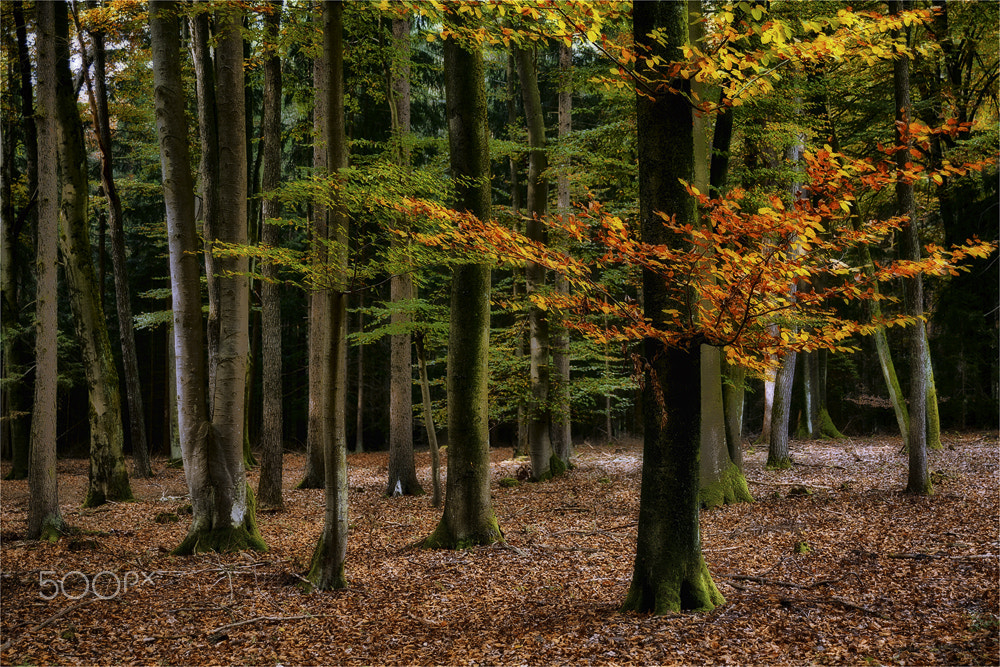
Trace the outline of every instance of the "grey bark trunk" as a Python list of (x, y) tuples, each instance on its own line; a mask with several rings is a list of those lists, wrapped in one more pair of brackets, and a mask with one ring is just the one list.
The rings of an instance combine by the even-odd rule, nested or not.
[(76, 100), (71, 94), (73, 90), (69, 61), (69, 18), (66, 2), (57, 2), (55, 15), (57, 36), (57, 75), (59, 84), (57, 94), (61, 191), (59, 244), (77, 335), (80, 340), (88, 386), (90, 429), (90, 472), (85, 507), (97, 506), (109, 501), (131, 500), (132, 496), (123, 454), (124, 439), (118, 378), (92, 260), (88, 220), (88, 190), (83, 133)]
[[(261, 269), (262, 346), (263, 366), (262, 384), (261, 463), (257, 497), (260, 507), (283, 509), (282, 485), (283, 467), (282, 371), (282, 344), (280, 290), (277, 282), (277, 268), (274, 262), (264, 260)], [(265, 16), (264, 100), (263, 104), (262, 189), (266, 194), (280, 185), (281, 167), (281, 106), (282, 92), (281, 61), (277, 49), (283, 0), (271, 0), (271, 13)], [(262, 203), (261, 243), (267, 247), (277, 247), (281, 242), (279, 226), (267, 222), (281, 216), (281, 206), (276, 197), (266, 197)]]
[[(551, 477), (559, 468), (551, 463), (553, 453), (550, 438), (552, 414), (549, 404), (550, 375), (549, 324), (546, 311), (532, 302), (528, 304), (529, 336), (529, 366), (531, 397), (528, 407), (528, 447), (531, 461), (532, 479), (538, 481)], [(530, 150), (529, 155), (527, 205), (528, 213), (527, 238), (540, 243), (547, 243), (547, 233), (543, 218), (546, 214), (549, 184), (544, 174), (548, 166), (545, 150), (546, 145), (544, 121), (533, 49), (520, 48), (515, 50), (515, 57), (525, 112)], [(546, 289), (546, 272), (544, 267), (533, 262), (528, 262), (525, 270), (528, 299)]]
[(441, 507), (440, 458), (436, 429), (433, 414), (433, 407), (430, 394), (430, 388), (427, 371), (426, 356), (424, 346), (424, 332), (418, 332), (415, 337), (415, 344), (418, 361), (423, 412), (426, 432), (431, 455), (432, 493), (432, 506)]
[(56, 108), (57, 104), (55, 7), (53, 3), (39, 3), (37, 7), (38, 35), (38, 65), (37, 70), (38, 92), (38, 228), (36, 250), (36, 280), (35, 331), (36, 371), (28, 482), (29, 498), (27, 535), (29, 539), (57, 540), (63, 523), (59, 510), (56, 466), (57, 312), (58, 218), (57, 135)]
[[(322, 394), (326, 399), (323, 409), (326, 418), (324, 452), (325, 474), (325, 509), (323, 530), (313, 555), (312, 564), (307, 578), (314, 587), (320, 590), (347, 588), (345, 569), (348, 529), (346, 413), (347, 361), (347, 259), (348, 221), (344, 205), (338, 201), (330, 212), (328, 240), (331, 244), (328, 258), (336, 284), (326, 286), (329, 302), (328, 320), (329, 342), (328, 367)], [(323, 128), (326, 140), (328, 169), (334, 175), (348, 164), (344, 111), (343, 48), (343, 2), (328, 2), (323, 4), (323, 57), (326, 62), (326, 115)]]
[(770, 436), (767, 462), (766, 467), (773, 469), (783, 469), (791, 467), (791, 460), (789, 446), (789, 424), (794, 374), (797, 354), (793, 351), (786, 353), (778, 370), (775, 382), (774, 395), (770, 424)]
[[(465, 264), (453, 268), (447, 376), (449, 459), (443, 516), (434, 533), (423, 542), (426, 548), (461, 548), (503, 540), (492, 506), (489, 487), (488, 368), (490, 269), (485, 265)], [(455, 208), (486, 220), (490, 214), (490, 197), (487, 111), (482, 50), (469, 51), (450, 36), (444, 43), (445, 85), (452, 176), (457, 179)]]

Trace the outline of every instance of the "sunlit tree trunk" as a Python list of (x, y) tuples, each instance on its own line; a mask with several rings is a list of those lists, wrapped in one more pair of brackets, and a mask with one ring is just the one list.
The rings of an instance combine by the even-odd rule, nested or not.
[[(549, 325), (546, 311), (532, 301), (528, 303), (529, 335), (529, 365), (531, 397), (528, 407), (528, 444), (533, 480), (538, 481), (548, 478), (560, 471), (566, 464), (552, 462), (553, 453), (550, 439), (551, 411), (549, 404), (550, 374), (550, 348)], [(540, 243), (547, 243), (548, 232), (542, 218), (546, 215), (549, 184), (544, 172), (549, 167), (545, 151), (546, 144), (544, 119), (539, 90), (534, 49), (518, 48), (514, 52), (525, 112), (530, 150), (529, 155), (527, 203), (527, 238)], [(546, 272), (544, 266), (528, 261), (525, 271), (527, 296), (540, 295), (546, 285)]]
[(426, 356), (424, 346), (424, 332), (418, 332), (415, 336), (415, 346), (417, 354), (424, 421), (431, 455), (432, 491), (432, 506), (441, 507), (440, 463), (438, 442), (433, 414), (433, 407), (430, 394), (430, 388), (427, 371)]
[[(508, 54), (506, 65), (506, 103), (508, 128), (512, 129), (516, 127), (518, 122), (517, 89), (517, 68), (513, 51)], [(519, 220), (523, 203), (519, 176), (521, 159), (517, 153), (511, 152), (508, 162), (510, 183), (511, 210), (515, 221)], [(513, 449), (514, 457), (524, 456), (528, 450), (528, 441), (527, 402), (520, 392), (517, 399), (517, 409), (516, 416), (517, 440)], [(511, 297), (518, 302), (523, 296), (525, 287), (523, 282), (524, 270), (518, 267), (513, 269)], [(515, 347), (515, 353), (518, 360), (522, 362), (525, 352), (525, 337), (519, 325)], [(509, 132), (509, 139), (514, 140), (513, 132)], [(523, 367), (520, 362), (518, 368)]]
[(118, 378), (92, 260), (88, 220), (88, 188), (83, 131), (76, 102), (70, 68), (68, 8), (66, 2), (57, 2), (56, 6), (59, 154), (61, 189), (59, 244), (77, 335), (80, 341), (88, 387), (90, 428), (90, 469), (88, 489), (84, 506), (91, 507), (110, 501), (130, 500), (132, 496), (123, 454), (124, 439)]
[[(324, 590), (347, 588), (345, 568), (348, 527), (346, 412), (347, 365), (347, 262), (348, 220), (344, 205), (338, 201), (330, 211), (328, 230), (330, 275), (333, 283), (324, 286), (329, 299), (328, 312), (329, 341), (328, 366), (325, 379), (323, 412), (327, 422), (324, 430), (325, 502), (324, 526), (312, 558), (311, 568), (306, 577), (315, 589)], [(344, 112), (343, 35), (343, 2), (323, 3), (323, 57), (326, 62), (326, 114), (324, 127), (327, 147), (327, 166), (334, 178), (340, 169), (347, 168), (348, 159)]]
[[(552, 420), (552, 446), (557, 457), (568, 464), (573, 453), (572, 434), (571, 391), (571, 366), (569, 329), (557, 322), (553, 322), (552, 343), (552, 363), (558, 383), (553, 400), (555, 408)], [(560, 141), (566, 141), (572, 130), (572, 48), (563, 43), (559, 46), (559, 68), (560, 78), (558, 95), (557, 130)], [(568, 172), (570, 166), (568, 158), (561, 166), (562, 170), (557, 177), (557, 203), (560, 215), (569, 215), (571, 205)], [(569, 281), (558, 273), (555, 279), (555, 290), (562, 295), (569, 295)]]
[[(503, 539), (490, 499), (488, 411), (488, 358), (491, 278), (488, 265), (464, 264), (453, 267), (447, 377), (448, 413), (448, 469), (443, 516), (435, 531), (422, 544), (428, 548), (463, 548), (478, 544), (489, 544)], [(456, 181), (455, 208), (487, 221), (490, 215), (490, 197), (487, 110), (482, 49), (469, 50), (451, 36), (444, 41), (445, 84), (451, 171)]]
[[(926, 343), (923, 319), (923, 298), (922, 275), (918, 273), (903, 279), (906, 310), (916, 320), (908, 332), (911, 363), (909, 402), (909, 428), (907, 442), (909, 461), (907, 492), (924, 495), (932, 493), (927, 460), (927, 433), (926, 429), (927, 383)], [(910, 147), (911, 141), (901, 127), (907, 127), (912, 120), (912, 108), (910, 92), (910, 71), (908, 55), (893, 59), (894, 102), (898, 144)], [(913, 183), (901, 178), (895, 185), (898, 213), (909, 218), (902, 230), (904, 259), (917, 262), (921, 260), (921, 253)], [(902, 172), (910, 158), (907, 150), (896, 153), (897, 168)], [(890, 0), (889, 7), (892, 14), (902, 13), (904, 4), (902, 0)], [(897, 38), (908, 39), (908, 29), (898, 33)]]
[[(329, 294), (315, 288), (309, 295), (308, 368), (308, 392), (306, 468), (304, 478), (298, 485), (299, 489), (320, 488), (324, 487), (324, 449), (326, 421), (323, 410), (326, 400), (323, 392), (330, 386), (325, 377), (328, 368), (329, 342), (328, 318)], [(325, 173), (327, 164), (325, 123), (326, 117), (327, 64), (321, 55), (313, 60), (314, 89), (313, 126), (313, 167), (316, 174)], [(312, 206), (312, 250), (315, 258), (313, 266), (315, 271), (325, 264), (327, 255), (325, 243), (328, 226), (326, 207), (315, 201)]]
[(770, 438), (768, 442), (768, 456), (766, 466), (771, 469), (782, 469), (791, 467), (791, 461), (789, 445), (789, 424), (794, 376), (797, 354), (793, 351), (788, 351), (782, 359), (776, 375), (773, 402), (770, 423)]
[(27, 538), (57, 541), (63, 522), (59, 508), (56, 466), (57, 311), (57, 288), (59, 189), (57, 178), (57, 108), (55, 3), (38, 3), (37, 8), (37, 77), (38, 93), (37, 124), (38, 188), (38, 227), (36, 251), (35, 357), (36, 371), (28, 481), (29, 495)]
[[(645, 381), (643, 387), (644, 443), (637, 544), (633, 577), (622, 609), (662, 614), (687, 609), (707, 611), (724, 602), (709, 573), (702, 556), (699, 529), (699, 472), (700, 422), (690, 416), (700, 412), (700, 341), (690, 338), (669, 347), (649, 337), (644, 342)], [(687, 242), (682, 236), (668, 232), (655, 212), (674, 213), (678, 224), (696, 224), (698, 212), (679, 179), (691, 182), (694, 177), (694, 143), (692, 108), (686, 96), (688, 81), (670, 82), (682, 90), (672, 93), (659, 73), (650, 70), (640, 58), (639, 73), (651, 80), (652, 96), (645, 92), (637, 94), (640, 225), (644, 242), (680, 247)], [(634, 43), (648, 46), (651, 53), (671, 63), (682, 59), (681, 49), (688, 43), (688, 3), (672, 2), (638, 2), (633, 5)], [(656, 328), (666, 326), (664, 311), (671, 308), (687, 309), (698, 295), (672, 296), (658, 276), (647, 270), (643, 271), (644, 314)], [(659, 31), (664, 43), (649, 38), (652, 31)]]
[[(263, 360), (262, 393), (261, 464), (257, 498), (262, 507), (283, 509), (282, 485), (283, 469), (282, 368), (282, 346), (280, 290), (277, 282), (277, 267), (274, 262), (265, 260), (262, 264), (261, 298), (262, 318), (262, 350)], [(263, 168), (262, 191), (269, 192), (280, 186), (281, 166), (281, 102), (282, 92), (281, 61), (277, 49), (283, 0), (272, 0), (270, 4), (271, 12), (265, 16), (265, 44), (262, 160)], [(267, 223), (281, 215), (280, 202), (274, 197), (267, 197), (262, 202), (261, 244), (268, 247), (277, 247), (281, 242), (279, 226)]]
[[(389, 472), (386, 489), (386, 495), (413, 495), (424, 493), (416, 476), (413, 447), (412, 370), (412, 338), (409, 329), (412, 318), (408, 311), (402, 311), (396, 306), (390, 316), (390, 326), (406, 330), (393, 334), (390, 339)], [(392, 20), (392, 56), (390, 64), (389, 79), (391, 94), (390, 103), (393, 137), (396, 147), (395, 157), (401, 167), (408, 168), (410, 161), (410, 42), (411, 19)], [(408, 273), (394, 274), (390, 280), (390, 300), (395, 304), (411, 302), (414, 297), (412, 276)], [(398, 247), (400, 241), (392, 239)], [(428, 436), (433, 432), (432, 424)]]

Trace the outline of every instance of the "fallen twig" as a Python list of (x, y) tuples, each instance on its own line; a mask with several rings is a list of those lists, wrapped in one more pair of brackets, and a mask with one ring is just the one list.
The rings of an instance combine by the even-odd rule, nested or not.
[(886, 557), (892, 559), (945, 559), (958, 560), (984, 558), (998, 558), (1000, 555), (996, 554), (979, 554), (959, 555), (931, 554), (918, 552), (916, 553), (895, 553), (887, 554)]
[(79, 601), (63, 609), (49, 617), (40, 623), (27, 630), (16, 637), (6, 640), (0, 647), (0, 651), (5, 650), (11, 646), (15, 640), (20, 638), (29, 633), (45, 627), (63, 616), (81, 607), (98, 598), (94, 597), (85, 597)]
[(262, 616), (235, 622), (217, 627), (206, 634), (215, 635), (225, 630), (245, 625), (263, 622), (279, 622), (295, 620), (313, 619), (326, 617), (330, 615), (321, 615), (308, 614), (304, 615), (271, 617), (273, 616)]

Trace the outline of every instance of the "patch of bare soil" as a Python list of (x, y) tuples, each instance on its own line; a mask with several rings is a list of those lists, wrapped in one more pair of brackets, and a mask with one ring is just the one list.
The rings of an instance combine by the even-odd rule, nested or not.
[[(4, 482), (0, 490), (0, 619), (2, 664), (532, 664), (998, 664), (998, 436), (991, 434), (948, 434), (945, 450), (929, 454), (936, 493), (926, 498), (905, 496), (906, 460), (898, 438), (792, 442), (795, 465), (790, 471), (765, 471), (766, 451), (746, 446), (746, 473), (757, 502), (702, 512), (703, 547), (711, 572), (728, 602), (712, 613), (658, 617), (618, 612), (630, 581), (635, 545), (641, 447), (634, 442), (603, 446), (581, 445), (569, 475), (543, 484), (500, 485), (501, 478), (517, 478), (521, 463), (510, 460), (510, 450), (493, 450), (493, 501), (508, 544), (459, 552), (421, 550), (411, 546), (432, 531), (441, 514), (425, 497), (385, 498), (386, 453), (350, 455), (349, 590), (305, 595), (295, 586), (308, 564), (323, 521), (323, 491), (293, 489), (303, 474), (304, 456), (290, 453), (285, 459), (285, 513), (262, 513), (258, 519), (270, 552), (173, 558), (168, 552), (181, 541), (190, 520), (183, 473), (155, 461), (156, 478), (131, 482), (138, 501), (82, 510), (88, 462), (70, 459), (58, 462), (63, 515), (76, 530), (53, 545), (24, 540), (28, 499), (27, 482)], [(429, 492), (429, 455), (418, 453), (419, 475)]]

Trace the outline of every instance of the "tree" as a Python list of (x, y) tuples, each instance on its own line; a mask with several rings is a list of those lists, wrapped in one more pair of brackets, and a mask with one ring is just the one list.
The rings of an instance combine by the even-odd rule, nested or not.
[(61, 192), (59, 244), (77, 336), (80, 340), (88, 387), (90, 427), (90, 467), (89, 484), (84, 506), (91, 507), (110, 501), (131, 500), (132, 494), (124, 461), (123, 446), (124, 440), (118, 379), (105, 318), (93, 269), (88, 222), (88, 186), (85, 165), (86, 156), (83, 135), (70, 67), (68, 7), (64, 1), (56, 4), (59, 152), (59, 162), (61, 173)]
[[(117, 315), (133, 456), (133, 475), (140, 477), (151, 477), (152, 473), (145, 427), (145, 419), (141, 388), (126, 257), (126, 245), (122, 206), (115, 179), (111, 144), (112, 140), (106, 83), (106, 54), (104, 30), (98, 29), (89, 31), (94, 47), (94, 63), (95, 73), (93, 86), (86, 69), (84, 73), (101, 157), (101, 184), (108, 202), (112, 265), (115, 289), (115, 306)], [(83, 50), (82, 33), (77, 33)], [(77, 29), (81, 30), (77, 20)]]
[[(324, 527), (313, 555), (310, 570), (306, 577), (313, 588), (323, 590), (347, 588), (345, 566), (348, 526), (346, 414), (347, 362), (347, 264), (348, 220), (344, 203), (335, 192), (327, 232), (327, 261), (330, 279), (323, 287), (325, 291), (329, 334), (328, 365), (321, 394), (325, 399), (322, 410), (327, 422), (324, 429), (325, 501)], [(326, 113), (324, 125), (327, 153), (326, 163), (334, 185), (341, 176), (338, 171), (347, 167), (348, 158), (344, 116), (343, 39), (343, 2), (325, 2), (322, 7), (323, 33), (323, 56), (326, 67), (326, 84), (323, 89), (326, 99)]]
[[(253, 494), (246, 481), (242, 455), (243, 391), (247, 334), (245, 264), (236, 259), (225, 260), (221, 266), (237, 275), (224, 279), (220, 305), (220, 325), (226, 328), (226, 341), (220, 341), (220, 364), (215, 386), (216, 395), (210, 420), (207, 408), (199, 272), (196, 255), (197, 241), (180, 62), (178, 6), (175, 2), (150, 0), (149, 15), (154, 68), (155, 101), (169, 240), (179, 425), (182, 454), (192, 505), (192, 521), (188, 534), (174, 552), (180, 555), (209, 550), (230, 551), (246, 548), (263, 551), (267, 548), (257, 529)], [(232, 179), (226, 197), (221, 202), (220, 238), (245, 242), (245, 170), (240, 160), (246, 156), (243, 133), (242, 52), (238, 12), (229, 7), (219, 11), (219, 102), (233, 126), (219, 137), (227, 161), (219, 171)]]
[(31, 539), (57, 540), (63, 521), (59, 510), (56, 466), (57, 311), (57, 272), (58, 206), (59, 194), (57, 176), (57, 96), (55, 3), (40, 3), (38, 7), (38, 49), (37, 74), (38, 96), (38, 234), (36, 248), (37, 297), (36, 302), (36, 371), (28, 482), (30, 495), (27, 536)]
[[(529, 331), (529, 363), (531, 399), (528, 405), (528, 444), (533, 480), (540, 481), (557, 474), (566, 464), (552, 460), (553, 454), (550, 437), (552, 418), (549, 402), (550, 380), (550, 347), (549, 324), (546, 312), (536, 303), (529, 303), (528, 310)], [(543, 244), (547, 242), (547, 234), (543, 219), (547, 212), (549, 182), (545, 172), (548, 167), (543, 109), (539, 90), (534, 49), (520, 47), (515, 49), (514, 54), (522, 95), (528, 132), (529, 160), (527, 183), (527, 235), (529, 239)], [(546, 268), (529, 261), (525, 269), (526, 291), (529, 300), (545, 290)]]
[[(261, 297), (262, 318), (263, 390), (263, 407), (261, 435), (262, 456), (257, 498), (261, 506), (283, 509), (282, 486), (283, 456), (281, 313), (280, 293), (275, 263), (265, 259), (262, 266)], [(265, 38), (263, 136), (262, 158), (263, 164), (262, 190), (266, 193), (280, 186), (281, 166), (281, 98), (282, 94), (281, 59), (277, 50), (283, 1), (273, 0), (265, 17)], [(261, 243), (271, 248), (281, 243), (279, 228), (273, 221), (280, 216), (280, 202), (272, 195), (263, 200), (261, 208), (262, 223)]]
[[(700, 423), (689, 416), (700, 412), (700, 340), (689, 336), (670, 346), (649, 337), (643, 343), (644, 382), (643, 387), (644, 443), (637, 548), (632, 581), (622, 609), (662, 614), (682, 609), (709, 610), (724, 602), (709, 573), (701, 553), (698, 517)], [(694, 145), (692, 109), (686, 96), (690, 84), (683, 80), (676, 91), (639, 59), (639, 73), (650, 79), (654, 89), (637, 92), (637, 122), (640, 183), (639, 198), (642, 235), (644, 242), (678, 248), (686, 240), (667, 230), (657, 212), (673, 215), (683, 225), (697, 222), (694, 206), (679, 178), (691, 183), (694, 175)], [(681, 49), (688, 44), (687, 3), (645, 2), (633, 5), (633, 32), (635, 45), (647, 48), (649, 54), (670, 62), (682, 61)], [(684, 304), (664, 288), (662, 277), (647, 269), (643, 271), (644, 313), (654, 326), (666, 326), (665, 310), (687, 309), (697, 295), (689, 294)], [(660, 43), (653, 31), (662, 35)]]
[[(453, 267), (447, 370), (448, 420), (448, 469), (443, 516), (436, 529), (423, 543), (424, 548), (461, 548), (492, 543), (503, 539), (493, 510), (489, 492), (488, 361), (490, 310), (490, 268), (482, 264), (460, 264)], [(444, 40), (445, 85), (451, 172), (455, 183), (455, 209), (469, 213), (484, 221), (490, 217), (489, 162), (485, 86), (481, 47), (462, 43), (453, 35)], [(461, 19), (455, 18), (455, 24), (461, 25)]]
[[(390, 341), (389, 456), (388, 476), (386, 495), (418, 495), (424, 493), (417, 479), (413, 451), (412, 384), (412, 371), (411, 334), (407, 328), (411, 321), (411, 314), (395, 308), (390, 316), (390, 325), (406, 329), (392, 334)], [(410, 165), (410, 151), (408, 145), (410, 138), (410, 38), (411, 20), (407, 19), (392, 19), (392, 43), (389, 60), (389, 102), (395, 158), (404, 169)], [(414, 296), (412, 276), (407, 272), (392, 275), (390, 279), (390, 300), (396, 304), (409, 302)], [(394, 238), (392, 243), (399, 244), (399, 240)]]
[[(908, 313), (915, 320), (909, 331), (911, 370), (909, 402), (909, 430), (906, 442), (909, 454), (909, 471), (906, 491), (926, 496), (933, 491), (927, 467), (927, 433), (926, 429), (928, 365), (924, 358), (927, 349), (923, 318), (923, 285), (921, 273), (917, 273), (903, 280)], [(909, 127), (912, 117), (912, 107), (910, 95), (910, 63), (908, 54), (899, 54), (893, 62), (894, 102), (898, 146), (903, 149), (896, 152), (896, 165), (901, 172), (905, 171), (910, 160), (910, 147)], [(906, 259), (916, 262), (921, 260), (921, 245), (918, 233), (913, 181), (904, 175), (896, 183), (895, 191), (899, 215), (907, 217), (903, 229), (903, 252)], [(903, 10), (903, 0), (890, 0), (890, 13), (897, 15)], [(905, 44), (907, 31), (903, 30), (900, 38)]]

